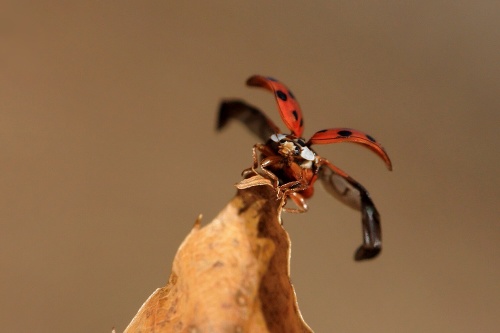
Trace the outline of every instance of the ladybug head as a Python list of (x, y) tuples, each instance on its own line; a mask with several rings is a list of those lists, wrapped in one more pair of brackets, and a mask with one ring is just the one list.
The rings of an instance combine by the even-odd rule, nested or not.
[(274, 134), (270, 136), (270, 140), (276, 144), (278, 149), (279, 154), (285, 157), (292, 157), (299, 158), (306, 161), (314, 161), (316, 156), (314, 152), (307, 146), (305, 140), (301, 138), (298, 138), (292, 135)]

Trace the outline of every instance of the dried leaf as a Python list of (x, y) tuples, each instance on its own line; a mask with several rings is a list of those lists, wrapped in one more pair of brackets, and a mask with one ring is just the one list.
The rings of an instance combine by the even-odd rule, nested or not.
[(279, 215), (280, 203), (273, 188), (266, 186), (256, 186), (240, 191), (212, 222), (201, 228), (199, 218), (193, 228), (180, 247), (173, 262), (172, 273), (166, 286), (158, 289), (148, 298), (127, 328), (125, 332), (280, 332), (312, 332), (300, 315), (294, 291), (289, 279), (290, 242), (286, 231), (282, 228)]
[(264, 185), (273, 187), (272, 183), (270, 179), (266, 178), (259, 174), (256, 175), (248, 178), (244, 179), (235, 185), (238, 189), (245, 189), (256, 186), (260, 186)]

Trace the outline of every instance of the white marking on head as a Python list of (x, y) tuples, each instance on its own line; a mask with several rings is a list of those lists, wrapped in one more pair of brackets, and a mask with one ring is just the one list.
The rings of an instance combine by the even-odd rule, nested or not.
[(300, 156), (305, 159), (311, 161), (313, 161), (315, 158), (315, 154), (307, 147), (301, 147), (301, 151)]
[(285, 142), (280, 144), (279, 154), (286, 156), (293, 155), (295, 154), (295, 145), (293, 142), (287, 141)]
[(275, 134), (271, 135), (270, 139), (275, 142), (279, 142), (281, 139), (286, 138), (286, 135), (279, 133), (277, 134)]

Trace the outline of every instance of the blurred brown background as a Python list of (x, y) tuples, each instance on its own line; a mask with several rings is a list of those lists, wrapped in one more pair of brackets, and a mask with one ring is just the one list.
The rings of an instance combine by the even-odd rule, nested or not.
[(317, 150), (368, 187), (382, 216), (385, 250), (377, 260), (356, 264), (351, 258), (361, 239), (360, 215), (331, 198), (319, 185), (308, 214), (283, 216), (292, 240), (292, 277), (305, 321), (317, 332), (495, 332), (500, 324), (499, 206), (500, 8), (498, 1), (340, 2), (265, 1), (161, 2), (42, 2), (2, 2), (0, 12), (0, 328), (1, 332), (109, 332), (113, 325), (121, 332), (153, 289), (165, 285), (174, 253), (200, 212), (208, 223), (234, 194), (240, 171), (250, 165), (254, 137), (238, 123), (219, 134), (214, 131), (217, 106), (222, 98), (239, 97), (261, 107), (282, 127), (272, 95), (262, 90), (246, 88), (243, 81), (252, 74), (272, 75), (286, 83), (300, 100), (306, 118), (306, 138), (321, 128), (347, 126), (368, 132), (382, 142), (394, 162), (394, 172), (388, 172), (381, 161), (369, 151), (352, 144), (321, 146)]

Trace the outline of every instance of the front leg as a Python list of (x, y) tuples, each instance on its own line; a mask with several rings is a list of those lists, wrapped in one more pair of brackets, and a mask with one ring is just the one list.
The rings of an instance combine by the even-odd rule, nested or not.
[(242, 176), (246, 178), (247, 177), (249, 173), (258, 174), (259, 174), (257, 170), (259, 166), (260, 163), (258, 154), (260, 153), (265, 155), (267, 154), (268, 155), (270, 151), (272, 156), (272, 152), (266, 145), (262, 144), (255, 144), (252, 149), (252, 166), (249, 168), (244, 169), (242, 172)]
[[(252, 158), (253, 162), (252, 167), (246, 169), (242, 171), (242, 176), (247, 179), (252, 174), (257, 175), (261, 175), (265, 176), (272, 181), (274, 189), (277, 191), (278, 198), (282, 198), (283, 194), (280, 188), (279, 179), (272, 171), (268, 170), (268, 168), (276, 169), (280, 169), (284, 167), (283, 157), (275, 154), (271, 148), (264, 144), (255, 144), (252, 150)], [(258, 155), (265, 156), (262, 160)], [(258, 171), (259, 167), (260, 167), (261, 172)]]
[(283, 158), (280, 156), (276, 155), (272, 155), (265, 158), (260, 162), (260, 167), (263, 173), (269, 177), (273, 181), (274, 187), (277, 192), (277, 197), (280, 198), (284, 195), (279, 184), (279, 179), (274, 173), (266, 168), (271, 167), (278, 170), (283, 168), (284, 166)]

